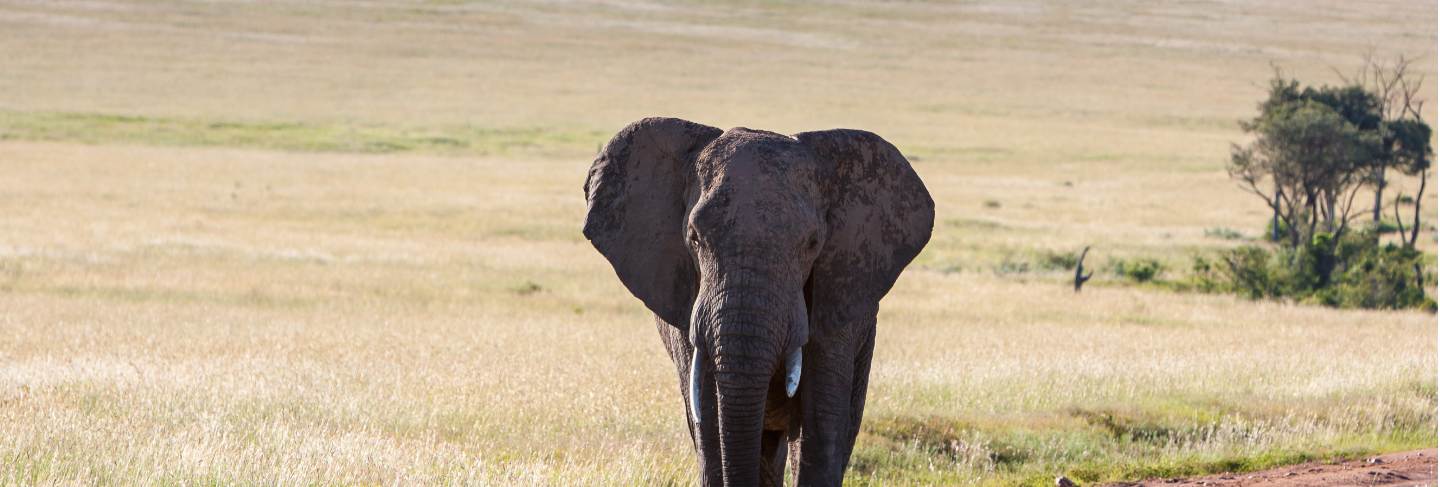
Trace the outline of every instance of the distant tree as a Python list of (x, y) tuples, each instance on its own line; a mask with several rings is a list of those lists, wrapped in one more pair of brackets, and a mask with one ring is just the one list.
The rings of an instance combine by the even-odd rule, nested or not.
[[(1247, 246), (1225, 252), (1216, 263), (1197, 259), (1197, 288), (1232, 291), (1253, 297), (1285, 298), (1343, 307), (1436, 309), (1435, 301), (1426, 295), (1435, 275), (1427, 270), (1425, 254), (1416, 249), (1421, 223), (1421, 207), (1434, 154), (1431, 144), (1432, 129), (1421, 117), (1422, 102), (1417, 96), (1421, 79), (1407, 74), (1409, 62), (1402, 57), (1394, 64), (1378, 63), (1367, 57), (1367, 69), (1341, 86), (1303, 87), (1277, 70), (1267, 98), (1258, 104), (1259, 114), (1240, 125), (1254, 139), (1246, 145), (1232, 144), (1228, 174), (1244, 188), (1262, 199), (1272, 211), (1271, 240), (1282, 243), (1278, 248)], [(1420, 177), (1417, 195), (1395, 194), (1395, 218), (1400, 230), (1400, 245), (1381, 241), (1379, 221), (1388, 170)], [(1369, 212), (1375, 224), (1349, 232), (1351, 220), (1368, 212), (1364, 209), (1354, 210), (1356, 195), (1366, 188), (1375, 190), (1375, 201)], [(1407, 198), (1415, 205), (1408, 232), (1399, 209)]]
[[(1413, 60), (1402, 55), (1389, 62), (1381, 59), (1372, 51), (1363, 56), (1363, 65), (1350, 75), (1335, 71), (1346, 84), (1364, 91), (1374, 102), (1374, 115), (1366, 114), (1367, 121), (1373, 118), (1375, 129), (1380, 133), (1382, 150), (1374, 160), (1370, 161), (1371, 182), (1374, 192), (1372, 211), (1372, 222), (1379, 223), (1383, 215), (1383, 193), (1388, 188), (1387, 170), (1394, 169), (1408, 175), (1421, 177), (1421, 186), (1415, 199), (1417, 203), (1411, 231), (1419, 228), (1420, 205), (1434, 152), (1430, 143), (1431, 129), (1421, 116), (1424, 100), (1418, 96), (1424, 80), (1424, 74), (1410, 71)], [(1418, 231), (1409, 238), (1402, 237), (1402, 242), (1412, 246)]]
[(1229, 174), (1245, 188), (1259, 197), (1272, 209), (1272, 236), (1293, 248), (1309, 241), (1318, 230), (1337, 236), (1343, 234), (1356, 213), (1352, 211), (1355, 195), (1369, 182), (1367, 167), (1382, 151), (1380, 134), (1366, 125), (1379, 125), (1367, 116), (1375, 107), (1364, 91), (1350, 87), (1300, 88), (1298, 82), (1277, 76), (1272, 82), (1270, 96), (1260, 104), (1260, 114), (1254, 119), (1240, 123), (1243, 129), (1256, 138), (1249, 146), (1233, 145)]
[(1414, 209), (1410, 235), (1406, 238), (1398, 206), (1402, 196), (1397, 194), (1396, 211), (1397, 222), (1401, 227), (1402, 242), (1406, 247), (1413, 248), (1418, 240), (1421, 223), (1421, 214), (1427, 182), (1429, 178), (1428, 174), (1433, 160), (1433, 151), (1430, 144), (1432, 129), (1420, 118), (1417, 112), (1413, 119), (1400, 120), (1390, 124), (1390, 131), (1397, 146), (1401, 146), (1408, 155), (1398, 161), (1401, 172), (1419, 177), (1419, 187), (1413, 199)]

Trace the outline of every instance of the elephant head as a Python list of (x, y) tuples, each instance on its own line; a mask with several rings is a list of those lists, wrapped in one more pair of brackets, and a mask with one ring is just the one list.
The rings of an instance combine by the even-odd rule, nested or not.
[(727, 131), (673, 118), (646, 118), (623, 128), (596, 158), (584, 186), (589, 206), (583, 233), (611, 264), (624, 286), (664, 322), (678, 329), (694, 347), (689, 383), (696, 438), (708, 435), (718, 438), (719, 452), (701, 451), (702, 464), (719, 465), (725, 484), (752, 484), (758, 480), (767, 403), (792, 395), (807, 382), (802, 368), (807, 342), (826, 334), (826, 340), (857, 331), (843, 329), (833, 317), (869, 316), (871, 328), (879, 301), (931, 237), (934, 205), (922, 182), (896, 148), (872, 132), (833, 130), (786, 135), (740, 128)]

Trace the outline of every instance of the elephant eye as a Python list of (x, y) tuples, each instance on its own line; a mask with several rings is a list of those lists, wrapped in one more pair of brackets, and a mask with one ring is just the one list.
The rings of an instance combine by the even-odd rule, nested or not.
[(818, 247), (819, 243), (818, 239), (818, 235), (812, 234), (807, 243), (807, 249), (814, 250)]

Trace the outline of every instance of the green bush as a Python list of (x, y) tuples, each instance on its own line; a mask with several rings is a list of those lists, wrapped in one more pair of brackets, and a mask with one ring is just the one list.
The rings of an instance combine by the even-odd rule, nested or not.
[(1265, 232), (1261, 239), (1272, 242), (1280, 242), (1284, 240), (1289, 233), (1289, 227), (1284, 220), (1273, 219), (1266, 223)]
[(1216, 268), (1216, 263), (1204, 256), (1198, 255), (1193, 258), (1190, 277), (1179, 283), (1180, 289), (1204, 292), (1219, 292), (1224, 290)]
[(996, 275), (1003, 275), (1024, 274), (1029, 273), (1031, 269), (1028, 261), (1015, 258), (1013, 255), (1006, 255), (1001, 261), (992, 268)]
[(1158, 275), (1164, 271), (1164, 266), (1158, 260), (1147, 258), (1132, 259), (1134, 260), (1117, 259), (1111, 261), (1111, 269), (1117, 276), (1141, 283), (1149, 282), (1155, 279)]
[(1051, 250), (1047, 250), (1038, 252), (1037, 259), (1037, 267), (1047, 270), (1073, 270), (1077, 264), (1078, 255), (1073, 253), (1059, 252)]
[(1244, 235), (1240, 232), (1230, 228), (1222, 227), (1217, 227), (1215, 228), (1209, 228), (1204, 231), (1204, 235), (1207, 237), (1216, 238), (1224, 240), (1240, 240), (1244, 239)]
[(1383, 220), (1375, 224), (1376, 232), (1380, 234), (1389, 234), (1399, 231), (1399, 227), (1396, 223), (1389, 221)]
[(1271, 266), (1274, 255), (1259, 246), (1244, 246), (1222, 254), (1220, 260), (1223, 265), (1220, 269), (1222, 280), (1234, 292), (1253, 299), (1281, 297), (1285, 294), (1283, 283), (1288, 281), (1284, 267)]
[(1040, 272), (1063, 271), (1069, 271), (1074, 269), (1077, 263), (1078, 255), (1070, 253), (1051, 250), (1039, 250), (1031, 252), (1008, 253), (990, 268), (996, 275), (1016, 275)]
[(1388, 244), (1382, 246), (1376, 246), (1356, 254), (1345, 270), (1337, 273), (1332, 286), (1324, 290), (1323, 299), (1326, 304), (1350, 308), (1400, 309), (1405, 308), (1433, 307), (1433, 303), (1428, 305), (1424, 290), (1430, 278), (1425, 271), (1422, 255), (1414, 249)]
[(1429, 271), (1425, 255), (1413, 249), (1379, 242), (1376, 228), (1346, 234), (1339, 240), (1326, 233), (1316, 234), (1309, 243), (1296, 248), (1278, 247), (1273, 248), (1249, 245), (1223, 251), (1213, 260), (1198, 256), (1192, 268), (1191, 287), (1201, 290), (1230, 292), (1254, 299), (1287, 299), (1344, 308), (1391, 309), (1421, 308), (1434, 310), (1434, 301), (1426, 296), (1424, 289), (1433, 286), (1435, 275)]

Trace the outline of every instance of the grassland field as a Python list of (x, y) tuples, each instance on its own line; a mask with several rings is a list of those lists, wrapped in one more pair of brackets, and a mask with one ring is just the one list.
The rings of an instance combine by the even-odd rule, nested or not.
[[(1367, 52), (1415, 57), (1429, 95), (1436, 92), (1436, 8), (1423, 2), (938, 2), (362, 1), (239, 1), (0, 0), (0, 484), (280, 484), (689, 485), (695, 473), (674, 373), (645, 311), (580, 234), (583, 178), (598, 145), (629, 121), (654, 114), (786, 132), (850, 126), (878, 132), (908, 155), (938, 203), (934, 239), (883, 303), (867, 412), (848, 480), (855, 484), (1053, 485), (1055, 475), (1091, 482), (1244, 470), (1316, 459), (1430, 447), (1436, 444), (1436, 320), (1425, 312), (1348, 311), (1133, 285), (1104, 271), (1107, 260), (1154, 257), (1178, 277), (1193, 256), (1256, 240), (1266, 209), (1225, 177), (1229, 143), (1245, 141), (1235, 121), (1251, 116), (1275, 64), (1308, 83), (1337, 83)], [(1099, 273), (1081, 295), (1070, 291), (1067, 271), (1044, 263), (1087, 245)], [(1426, 197), (1424, 247), (1435, 253), (1436, 200)], [(1399, 178), (1394, 187), (1412, 192), (1419, 181)]]

